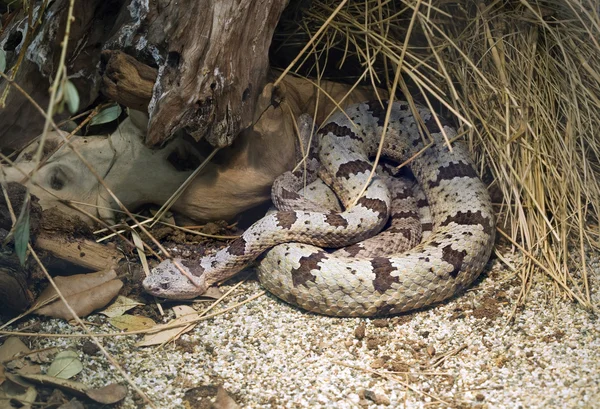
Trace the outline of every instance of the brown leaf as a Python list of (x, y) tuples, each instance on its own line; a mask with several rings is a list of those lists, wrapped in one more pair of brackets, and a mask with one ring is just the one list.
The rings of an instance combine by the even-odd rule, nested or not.
[[(183, 334), (192, 330), (195, 324), (191, 324), (187, 326), (183, 325), (179, 327), (165, 329), (159, 332), (147, 334), (142, 341), (136, 344), (136, 346), (145, 346), (160, 345), (178, 338)], [(184, 324), (193, 321), (199, 317), (199, 314), (193, 308), (186, 305), (181, 305), (179, 306), (174, 306), (173, 309), (177, 317), (166, 325), (171, 325), (179, 323)], [(159, 325), (154, 328), (160, 331), (160, 328), (166, 326), (164, 325)]]
[[(104, 307), (117, 295), (123, 284), (119, 279), (113, 279), (117, 276), (113, 270), (94, 273), (60, 277), (54, 277), (57, 286), (63, 294), (69, 304), (80, 318), (86, 316), (95, 310)], [(61, 300), (57, 300), (38, 309), (34, 313), (47, 316), (69, 320), (73, 318), (71, 314)], [(40, 296), (37, 302), (38, 305), (43, 305), (46, 300), (50, 300), (57, 296), (53, 287), (49, 286)]]
[(28, 354), (28, 359), (33, 362), (40, 364), (46, 364), (51, 362), (59, 351), (58, 347), (50, 347), (45, 349), (40, 350), (34, 353)]
[(212, 406), (216, 409), (239, 409), (240, 407), (235, 401), (228, 393), (223, 387), (219, 387), (217, 393), (214, 405)]
[[(31, 350), (17, 337), (8, 337), (5, 341), (0, 347), (0, 363), (7, 363), (14, 357), (22, 353), (27, 353)], [(5, 364), (0, 364), (0, 384), (2, 384), (6, 378), (5, 377), (4, 370)]]
[(89, 388), (87, 385), (80, 382), (39, 374), (31, 374), (19, 373), (20, 376), (25, 379), (34, 383), (48, 386), (52, 386), (66, 391), (69, 393), (79, 397), (83, 397), (87, 395), (85, 393)]
[(109, 319), (110, 324), (121, 330), (126, 331), (132, 331), (148, 329), (153, 327), (157, 324), (150, 318), (138, 315), (134, 315), (124, 314), (123, 316), (114, 317)]
[(129, 310), (134, 308), (137, 306), (141, 306), (145, 304), (136, 301), (125, 296), (119, 295), (116, 300), (112, 303), (105, 309), (98, 313), (103, 314), (110, 318), (120, 316)]
[(35, 401), (37, 396), (37, 392), (33, 386), (24, 386), (7, 380), (0, 390), (0, 408), (6, 408), (20, 407), (26, 409), (31, 408), (31, 403)]
[(240, 407), (224, 388), (219, 385), (212, 385), (201, 385), (187, 390), (184, 395), (184, 402), (187, 407), (192, 407), (218, 409), (239, 409)]
[[(60, 276), (54, 277), (55, 283), (65, 297), (69, 295), (78, 293), (98, 286), (109, 281), (116, 279), (116, 272), (112, 269), (93, 273), (72, 275), (70, 276)], [(53, 300), (57, 295), (52, 285), (49, 285), (40, 295), (36, 301), (36, 305), (39, 305), (49, 300)]]
[(223, 293), (219, 288), (215, 286), (210, 286), (200, 297), (200, 299), (205, 299), (203, 300), (210, 299), (218, 299), (222, 297)]
[(118, 402), (122, 400), (127, 396), (128, 390), (125, 386), (118, 384), (111, 384), (98, 389), (89, 389), (85, 392), (89, 398), (97, 402), (104, 404), (113, 404)]

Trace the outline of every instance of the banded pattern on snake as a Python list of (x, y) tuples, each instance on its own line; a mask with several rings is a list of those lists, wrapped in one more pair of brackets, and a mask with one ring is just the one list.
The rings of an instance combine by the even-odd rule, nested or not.
[[(150, 294), (170, 298), (192, 298), (201, 294), (211, 285), (232, 276), (266, 251), (258, 266), (258, 278), (266, 289), (283, 300), (307, 310), (333, 316), (364, 316), (387, 315), (427, 306), (448, 298), (470, 285), (482, 271), (492, 251), (495, 234), (495, 220), (488, 191), (474, 170), (466, 146), (460, 141), (455, 142), (449, 151), (437, 122), (426, 108), (417, 106), (426, 136), (431, 138), (425, 146), (418, 122), (405, 101), (393, 102), (382, 153), (384, 157), (400, 163), (412, 158), (408, 165), (425, 195), (432, 215), (433, 232), (411, 249), (393, 251), (367, 257), (352, 257), (353, 250), (331, 252), (323, 248), (335, 248), (356, 244), (378, 233), (387, 223), (393, 198), (382, 176), (374, 176), (363, 195), (354, 203), (369, 177), (372, 165), (369, 159), (377, 152), (387, 107), (375, 102), (358, 104), (334, 115), (318, 132), (319, 175), (332, 187), (344, 207), (345, 211), (284, 210), (268, 214), (253, 225), (227, 247), (202, 259), (195, 265), (180, 261), (195, 279), (194, 283), (180, 273), (170, 260), (162, 262), (142, 284)], [(451, 139), (456, 135), (456, 131), (442, 122), (446, 135)], [(400, 228), (391, 234), (407, 234), (407, 229)]]

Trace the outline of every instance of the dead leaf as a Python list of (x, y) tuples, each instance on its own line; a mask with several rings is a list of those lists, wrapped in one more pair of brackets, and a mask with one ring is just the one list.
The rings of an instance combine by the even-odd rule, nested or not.
[(210, 286), (201, 296), (202, 299), (218, 299), (222, 297), (223, 293), (219, 288), (215, 286)]
[(115, 317), (109, 319), (109, 323), (119, 329), (126, 331), (132, 331), (148, 329), (153, 327), (157, 324), (150, 318), (137, 315), (132, 315), (126, 314), (121, 316)]
[(218, 385), (201, 385), (187, 390), (184, 395), (184, 402), (187, 407), (209, 407), (213, 409), (239, 409), (240, 407), (224, 388)]
[(214, 409), (239, 409), (240, 407), (235, 401), (221, 385), (218, 389), (214, 405), (213, 406)]
[[(195, 324), (189, 324), (191, 325), (167, 329), (154, 333), (145, 335), (143, 340), (136, 344), (136, 346), (145, 346), (160, 345), (178, 339), (183, 334), (192, 330)], [(199, 316), (198, 312), (191, 307), (186, 305), (182, 305), (178, 306), (174, 306), (173, 309), (177, 318), (173, 320), (166, 325), (184, 324), (196, 320)], [(160, 330), (160, 328), (166, 326), (164, 325), (156, 325), (155, 329)]]
[(143, 270), (147, 276), (150, 274), (150, 271), (146, 256), (144, 249), (144, 243), (140, 236), (135, 230), (131, 230), (132, 240), (135, 246), (142, 265)]
[[(115, 279), (116, 273), (112, 270), (96, 272), (95, 273), (56, 277), (54, 279), (57, 286), (63, 294), (69, 304), (80, 318), (88, 315), (93, 311), (106, 305), (117, 295), (123, 284), (120, 280)], [(73, 318), (71, 314), (61, 300), (57, 300), (34, 311), (37, 315), (42, 315), (69, 320)], [(56, 293), (53, 287), (49, 286), (42, 293), (36, 302), (36, 305), (43, 305), (47, 300), (51, 300), (56, 297)]]
[[(53, 278), (57, 286), (65, 297), (74, 294), (93, 288), (112, 280), (116, 279), (116, 272), (112, 269), (93, 273), (72, 275), (70, 276), (58, 276)], [(54, 299), (56, 297), (56, 293), (53, 287), (50, 284), (40, 295), (36, 301), (36, 306), (50, 299)]]
[(97, 402), (104, 404), (113, 404), (118, 402), (122, 400), (127, 396), (128, 390), (125, 386), (118, 384), (110, 384), (102, 388), (96, 389), (88, 389), (86, 393), (89, 398)]
[(83, 397), (87, 396), (85, 392), (90, 388), (86, 385), (80, 382), (64, 379), (59, 378), (51, 376), (39, 374), (23, 374), (19, 373), (20, 376), (25, 379), (34, 383), (58, 388), (64, 390), (68, 393), (72, 394), (79, 397)]
[(10, 401), (15, 401), (19, 403), (21, 409), (26, 409), (31, 408), (37, 397), (37, 392), (33, 386), (25, 386), (10, 381), (6, 381), (0, 390), (0, 406), (2, 409), (16, 407), (11, 405)]
[(0, 384), (2, 384), (6, 379), (4, 371), (4, 364), (10, 362), (12, 358), (20, 354), (25, 354), (31, 351), (18, 337), (8, 337), (5, 341), (0, 347)]
[(69, 379), (81, 372), (84, 367), (79, 359), (78, 354), (74, 351), (66, 350), (68, 351), (63, 351), (58, 354), (48, 369), (47, 374), (49, 376), (64, 379)]
[(85, 409), (86, 407), (83, 403), (74, 398), (69, 401), (59, 406), (58, 409)]
[(99, 313), (111, 318), (123, 315), (123, 314), (131, 309), (135, 308), (136, 306), (140, 306), (144, 305), (144, 304), (127, 297), (119, 295), (114, 302), (110, 304), (107, 308), (99, 312)]
[(30, 352), (30, 350), (18, 337), (12, 336), (6, 339), (4, 343), (0, 347), (0, 362), (4, 362), (9, 360), (15, 356), (19, 354), (26, 354)]
[(56, 347), (50, 347), (45, 349), (38, 351), (34, 353), (28, 354), (28, 359), (35, 363), (44, 364), (52, 362), (57, 353), (61, 351)]

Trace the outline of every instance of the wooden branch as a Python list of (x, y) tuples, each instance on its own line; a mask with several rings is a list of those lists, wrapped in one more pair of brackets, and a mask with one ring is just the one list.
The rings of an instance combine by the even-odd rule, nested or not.
[(59, 235), (42, 231), (38, 236), (35, 242), (35, 248), (49, 252), (52, 256), (82, 267), (95, 271), (113, 268), (117, 266), (119, 261), (123, 256), (118, 250), (86, 239), (78, 239), (74, 240), (66, 235)]
[(102, 52), (102, 61), (105, 67), (103, 71), (101, 91), (104, 95), (121, 104), (136, 110), (147, 112), (158, 70), (140, 62), (133, 57), (117, 50), (106, 50)]

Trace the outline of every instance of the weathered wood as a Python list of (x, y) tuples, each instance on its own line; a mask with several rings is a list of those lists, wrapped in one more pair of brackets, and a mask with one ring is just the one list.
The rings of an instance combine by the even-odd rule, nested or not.
[(267, 81), (268, 53), (273, 31), (288, 0), (205, 0), (195, 1), (170, 2), (163, 14), (169, 16), (169, 21), (164, 23), (165, 31), (169, 41), (166, 63), (161, 68), (150, 106), (151, 117), (146, 143), (151, 146), (159, 144), (183, 127), (197, 140), (204, 138), (214, 146), (222, 147), (230, 145), (237, 134), (252, 123), (255, 112), (255, 103)]
[(52, 233), (41, 231), (35, 242), (35, 249), (44, 250), (51, 254), (52, 256), (84, 268), (96, 271), (100, 270), (113, 268), (117, 266), (119, 261), (123, 257), (122, 253), (115, 249), (95, 242), (91, 240), (69, 237), (68, 235)]
[(147, 112), (158, 70), (140, 62), (134, 58), (120, 51), (108, 50), (102, 51), (102, 59), (105, 66), (103, 73), (101, 91), (104, 95), (121, 104), (136, 110)]

